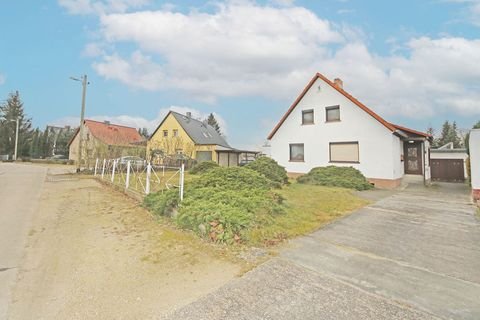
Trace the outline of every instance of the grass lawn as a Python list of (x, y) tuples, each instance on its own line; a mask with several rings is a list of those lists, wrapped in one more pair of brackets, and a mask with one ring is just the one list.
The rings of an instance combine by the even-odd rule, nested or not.
[(287, 207), (286, 213), (277, 216), (266, 223), (262, 226), (251, 230), (248, 234), (248, 244), (255, 245), (273, 245), (285, 239), (301, 235), (307, 234), (334, 220), (366, 205), (370, 203), (368, 200), (362, 199), (355, 195), (353, 190), (341, 188), (317, 186), (301, 184), (294, 182), (278, 191), (285, 199), (285, 203)]

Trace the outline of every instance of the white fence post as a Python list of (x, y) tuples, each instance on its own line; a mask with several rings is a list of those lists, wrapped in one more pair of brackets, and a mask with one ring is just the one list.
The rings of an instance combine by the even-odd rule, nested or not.
[(105, 171), (106, 163), (106, 158), (105, 160), (104, 158), (103, 163), (101, 178), (102, 178), (103, 180)]
[(112, 172), (111, 181), (113, 184), (114, 182), (115, 173), (116, 165), (116, 160), (113, 160)]
[(150, 192), (150, 184), (151, 168), (152, 168), (150, 163), (148, 163), (147, 167), (146, 178), (145, 193), (148, 195)]
[(97, 176), (97, 170), (99, 159), (97, 158), (95, 163), (94, 176)]
[(130, 176), (131, 164), (130, 160), (128, 161), (127, 162), (127, 171), (125, 183), (125, 189), (127, 190), (129, 187), (129, 180)]
[(183, 163), (182, 163), (181, 167), (180, 178), (180, 201), (183, 201), (184, 187), (184, 171), (185, 167)]

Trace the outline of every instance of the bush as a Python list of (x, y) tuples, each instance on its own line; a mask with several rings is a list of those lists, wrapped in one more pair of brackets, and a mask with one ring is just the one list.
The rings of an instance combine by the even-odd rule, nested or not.
[(313, 168), (308, 174), (301, 176), (296, 180), (300, 183), (326, 186), (341, 187), (359, 190), (367, 190), (373, 188), (373, 187), (366, 179), (360, 171), (352, 167), (346, 167), (328, 166), (326, 167), (321, 167)]
[(212, 161), (206, 161), (198, 164), (191, 169), (190, 170), (189, 172), (192, 174), (199, 174), (204, 173), (212, 169), (212, 168), (216, 168), (220, 166), (216, 163)]
[(147, 196), (144, 201), (144, 205), (157, 214), (167, 215), (178, 205), (178, 213), (174, 219), (177, 225), (183, 228), (189, 229), (214, 242), (227, 243), (241, 242), (245, 235), (247, 230), (271, 218), (276, 214), (284, 213), (284, 208), (282, 204), (283, 198), (271, 190), (272, 182), (255, 171), (238, 167), (229, 168), (219, 167), (208, 171), (192, 182), (186, 187), (184, 201), (179, 204), (178, 199), (178, 190), (172, 190)]
[(284, 167), (280, 166), (276, 161), (270, 158), (266, 157), (261, 157), (246, 165), (245, 168), (253, 170), (263, 175), (268, 179), (272, 181), (279, 187), (284, 184), (288, 183), (288, 178), (287, 173)]

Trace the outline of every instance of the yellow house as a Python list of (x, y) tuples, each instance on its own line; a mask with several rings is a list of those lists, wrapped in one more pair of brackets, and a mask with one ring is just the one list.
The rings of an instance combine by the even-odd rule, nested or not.
[(160, 153), (166, 156), (182, 154), (199, 162), (208, 161), (214, 161), (223, 166), (236, 166), (239, 164), (240, 154), (244, 152), (231, 147), (221, 135), (211, 126), (205, 122), (193, 118), (189, 112), (185, 115), (172, 111), (170, 111), (162, 121), (147, 142), (147, 158), (154, 162), (159, 161), (154, 159), (153, 155)]

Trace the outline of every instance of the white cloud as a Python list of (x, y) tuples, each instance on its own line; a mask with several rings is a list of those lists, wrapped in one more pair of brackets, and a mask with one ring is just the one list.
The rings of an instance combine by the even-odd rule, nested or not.
[(276, 7), (260, 6), (249, 1), (220, 3), (213, 14), (194, 11), (187, 14), (164, 11), (147, 11), (125, 14), (115, 14), (101, 16), (101, 31), (105, 40), (111, 44), (126, 42), (135, 44), (138, 50), (129, 57), (123, 57), (115, 52), (104, 56), (103, 60), (94, 64), (95, 70), (107, 78), (116, 79), (132, 86), (153, 90), (162, 90), (176, 89), (184, 91), (202, 100), (213, 101), (218, 97), (227, 97), (243, 95), (259, 95), (278, 98), (279, 93), (286, 98), (293, 93), (290, 83), (304, 79), (316, 70), (311, 66), (322, 57), (327, 56), (329, 51), (324, 45), (343, 41), (342, 36), (334, 30), (328, 21), (320, 19), (309, 10), (297, 7)]
[(414, 118), (433, 115), (439, 113), (452, 112), (463, 115), (474, 114), (480, 114), (480, 85), (477, 81), (480, 77), (480, 66), (476, 62), (476, 57), (480, 56), (480, 40), (468, 40), (461, 38), (444, 38), (440, 39), (418, 38), (410, 41), (407, 45), (410, 53), (408, 57), (397, 55), (383, 57), (372, 55), (364, 44), (349, 44), (338, 51), (335, 56), (324, 64), (325, 71), (331, 76), (339, 76), (344, 79), (345, 90), (352, 92), (357, 98), (370, 105), (377, 111), (386, 116), (401, 115)]
[[(296, 6), (293, 1), (276, 1), (274, 6), (260, 5), (253, 1), (232, 1), (216, 5), (213, 11), (192, 10), (188, 13), (173, 12), (174, 7), (169, 6), (157, 11), (142, 11), (131, 13), (104, 14), (100, 16), (100, 41), (87, 50), (93, 55), (101, 54), (92, 65), (97, 73), (106, 78), (119, 81), (131, 87), (154, 91), (177, 90), (200, 100), (213, 103), (220, 97), (258, 96), (293, 101), (301, 87), (318, 71), (331, 78), (339, 76), (344, 80), (345, 88), (376, 111), (387, 117), (399, 115), (417, 118), (442, 113), (453, 112), (464, 115), (480, 115), (480, 92), (479, 87), (480, 65), (476, 63), (480, 54), (480, 41), (444, 36), (437, 38), (414, 38), (406, 43), (391, 42), (392, 52), (386, 55), (376, 55), (369, 50), (366, 37), (361, 29), (348, 25), (333, 25), (307, 9)], [(118, 48), (126, 43), (134, 47), (133, 52), (126, 54)], [(468, 4), (472, 6), (480, 5), (480, 1), (469, 0)]]
[[(170, 110), (175, 111), (182, 114), (186, 114), (187, 112), (191, 112), (193, 118), (198, 119), (202, 121), (208, 117), (209, 113), (205, 113), (189, 107), (175, 106), (171, 106), (167, 108), (161, 108), (154, 119), (146, 119), (146, 118), (127, 115), (116, 115), (118, 116), (100, 115), (88, 116), (87, 119), (99, 121), (109, 121), (113, 124), (128, 126), (136, 128), (147, 128), (150, 135), (154, 131)], [(51, 125), (60, 126), (64, 126), (68, 125), (72, 127), (78, 127), (80, 121), (80, 117), (64, 117), (51, 122)], [(226, 136), (228, 135), (228, 125), (222, 116), (214, 111), (214, 115), (221, 128), (222, 134)]]
[(80, 14), (78, 15), (95, 14), (122, 13), (126, 11), (131, 8), (140, 8), (145, 6), (150, 3), (150, 0), (102, 0), (104, 1), (96, 0), (58, 0), (59, 5), (63, 7), (71, 14)]
[(82, 55), (86, 57), (96, 57), (100, 56), (105, 55), (105, 52), (103, 44), (99, 43), (88, 43), (85, 47), (82, 52)]
[(0, 73), (0, 85), (3, 85), (6, 81), (6, 76)]

